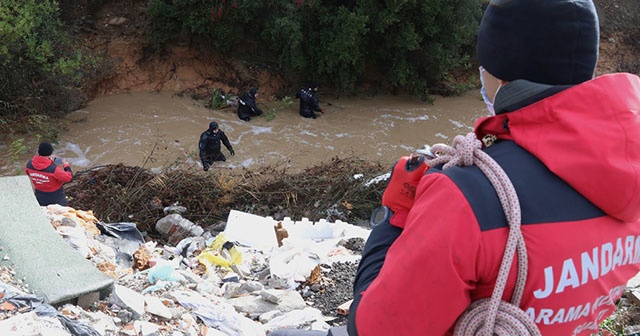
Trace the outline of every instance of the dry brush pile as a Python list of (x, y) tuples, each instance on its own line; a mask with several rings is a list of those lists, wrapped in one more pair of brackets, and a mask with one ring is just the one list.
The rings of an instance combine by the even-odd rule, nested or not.
[(331, 221), (340, 220), (354, 224), (366, 222), (372, 210), (380, 204), (381, 195), (386, 185), (386, 181), (365, 185), (368, 181), (387, 172), (390, 166), (354, 158), (345, 159), (335, 158), (328, 162), (308, 168), (301, 172), (290, 173), (286, 167), (267, 166), (252, 170), (211, 170), (207, 173), (194, 169), (183, 169), (167, 168), (164, 172), (154, 173), (144, 168), (126, 166), (122, 164), (99, 166), (76, 173), (73, 182), (65, 186), (70, 206), (78, 209), (91, 210), (104, 222), (135, 222), (140, 230), (155, 236), (154, 224), (164, 215), (163, 208), (173, 205), (184, 206), (187, 210), (182, 216), (204, 227), (225, 222), (229, 212), (234, 209), (264, 216), (271, 216), (276, 220), (288, 217), (297, 220), (306, 217), (313, 221), (324, 219)]

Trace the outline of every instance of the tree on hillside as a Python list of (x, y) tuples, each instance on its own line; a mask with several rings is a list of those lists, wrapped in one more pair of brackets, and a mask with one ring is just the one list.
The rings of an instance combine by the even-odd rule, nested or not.
[(96, 63), (73, 46), (60, 21), (57, 2), (50, 0), (3, 0), (0, 4), (0, 88), (0, 125), (11, 132), (16, 125), (28, 128), (46, 121), (48, 116), (58, 116), (77, 108), (86, 100), (82, 90), (84, 82), (94, 69)]
[(391, 89), (404, 89), (416, 94), (423, 95), (437, 87), (440, 81), (453, 69), (468, 65), (481, 12), (482, 0), (407, 0), (385, 1), (363, 0), (337, 1), (303, 0), (217, 0), (204, 2), (197, 0), (150, 0), (148, 11), (151, 21), (149, 35), (155, 46), (159, 48), (177, 36), (187, 36), (220, 52), (278, 66), (278, 70), (294, 78), (315, 78), (329, 84), (338, 92), (350, 92), (363, 80), (375, 80)]

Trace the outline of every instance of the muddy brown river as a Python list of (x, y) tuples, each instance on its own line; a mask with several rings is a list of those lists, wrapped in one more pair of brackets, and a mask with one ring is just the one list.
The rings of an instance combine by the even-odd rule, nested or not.
[[(211, 110), (192, 100), (175, 96), (170, 93), (134, 93), (100, 97), (92, 101), (84, 108), (68, 115), (59, 137), (59, 143), (54, 146), (56, 155), (66, 158), (76, 171), (105, 164), (122, 163), (133, 166), (142, 166), (156, 171), (166, 166), (175, 165), (185, 168), (201, 169), (197, 146), (200, 134), (206, 129), (210, 121), (217, 121), (230, 140), (237, 154), (231, 158), (223, 147), (229, 161), (214, 166), (223, 169), (246, 167), (250, 169), (265, 165), (287, 165), (292, 172), (337, 157), (344, 158), (350, 156), (392, 164), (398, 158), (425, 144), (450, 143), (454, 136), (471, 132), (475, 119), (487, 113), (479, 94), (475, 91), (459, 97), (436, 97), (432, 104), (410, 96), (384, 96), (325, 99), (320, 94), (321, 106), (326, 111), (315, 120), (302, 118), (297, 112), (298, 100), (291, 106), (278, 108), (272, 121), (260, 115), (247, 123), (237, 118), (234, 108)], [(3, 167), (3, 175), (25, 173), (20, 169), (33, 153), (22, 155), (17, 162)], [(280, 102), (262, 102), (259, 97), (258, 106), (266, 112), (279, 106)], [(38, 143), (29, 143), (35, 152)], [(3, 144), (1, 149), (6, 152), (8, 144)]]

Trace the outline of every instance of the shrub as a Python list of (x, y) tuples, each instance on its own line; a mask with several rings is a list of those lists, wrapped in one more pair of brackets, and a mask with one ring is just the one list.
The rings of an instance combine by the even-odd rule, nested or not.
[(0, 116), (4, 121), (1, 125), (7, 130), (11, 130), (10, 125), (33, 115), (58, 116), (78, 108), (85, 102), (86, 98), (82, 90), (85, 83), (97, 67), (97, 61), (91, 57), (87, 56), (73, 46), (60, 21), (57, 2), (50, 0), (3, 0), (0, 4), (0, 85)]
[(158, 47), (178, 36), (188, 36), (223, 53), (272, 64), (295, 81), (314, 79), (322, 80), (324, 87), (333, 87), (338, 94), (352, 92), (360, 81), (367, 80), (376, 81), (392, 90), (401, 89), (424, 96), (429, 89), (436, 88), (451, 70), (468, 64), (473, 48), (478, 21), (481, 14), (482, 0), (410, 0), (387, 2), (368, 0), (334, 1), (304, 0), (219, 0), (203, 2), (196, 0), (151, 0), (149, 5), (150, 27), (150, 38)]

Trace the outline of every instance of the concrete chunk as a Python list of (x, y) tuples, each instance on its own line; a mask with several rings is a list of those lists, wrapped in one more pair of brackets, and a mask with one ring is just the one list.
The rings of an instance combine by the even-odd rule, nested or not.
[(160, 299), (156, 297), (148, 295), (144, 297), (146, 305), (146, 311), (152, 314), (163, 318), (168, 320), (172, 318), (172, 314), (170, 309), (164, 305)]
[(145, 297), (129, 288), (116, 284), (112, 293), (109, 299), (109, 303), (115, 304), (121, 308), (130, 310), (134, 315), (134, 319), (140, 318), (145, 312)]

